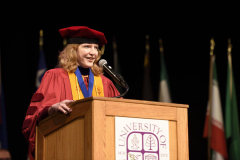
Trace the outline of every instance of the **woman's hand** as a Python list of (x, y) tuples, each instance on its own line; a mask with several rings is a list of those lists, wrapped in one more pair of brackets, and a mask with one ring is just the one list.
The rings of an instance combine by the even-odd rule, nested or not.
[(68, 107), (66, 106), (70, 103), (75, 101), (73, 100), (65, 100), (63, 101), (62, 101), (58, 103), (52, 105), (48, 110), (48, 114), (50, 115), (58, 111), (63, 112), (61, 113), (67, 114), (68, 112), (72, 112), (72, 110)]

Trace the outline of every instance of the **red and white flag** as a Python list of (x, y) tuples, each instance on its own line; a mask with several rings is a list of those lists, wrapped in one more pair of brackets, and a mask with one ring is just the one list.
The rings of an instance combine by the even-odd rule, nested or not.
[(221, 160), (228, 159), (227, 152), (226, 141), (225, 136), (223, 119), (222, 112), (222, 108), (220, 94), (217, 77), (217, 73), (216, 64), (214, 63), (215, 57), (213, 57), (213, 68), (212, 89), (212, 100), (209, 102), (213, 102), (211, 104), (211, 117), (209, 117), (209, 114), (210, 104), (208, 103), (207, 111), (206, 116), (204, 129), (204, 133), (203, 137), (206, 138), (209, 136), (209, 119), (211, 119), (211, 125), (210, 134), (211, 132), (210, 146), (212, 150), (212, 160)]

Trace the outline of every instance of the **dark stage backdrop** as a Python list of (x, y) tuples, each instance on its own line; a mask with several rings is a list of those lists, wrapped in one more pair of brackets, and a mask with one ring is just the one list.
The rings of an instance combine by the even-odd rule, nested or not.
[(190, 159), (198, 160), (207, 159), (207, 140), (202, 138), (208, 97), (209, 65), (210, 39), (213, 37), (216, 43), (215, 50), (218, 75), (223, 113), (225, 109), (225, 96), (227, 60), (227, 48), (228, 38), (231, 38), (233, 46), (232, 55), (238, 101), (240, 102), (240, 76), (238, 73), (239, 66), (240, 38), (227, 28), (228, 33), (223, 27), (219, 30), (213, 30), (208, 25), (200, 26), (191, 24), (183, 26), (176, 22), (164, 27), (160, 24), (156, 23), (137, 23), (131, 22), (131, 25), (121, 24), (110, 25), (81, 23), (59, 22), (55, 24), (42, 23), (36, 24), (30, 26), (21, 24), (2, 26), (1, 33), (1, 41), (0, 45), (1, 49), (2, 80), (5, 97), (9, 149), (12, 155), (13, 159), (26, 159), (27, 151), (27, 143), (22, 134), (21, 129), (25, 114), (32, 96), (35, 91), (35, 80), (39, 51), (38, 41), (40, 28), (44, 30), (44, 51), (48, 69), (56, 67), (58, 54), (62, 49), (62, 39), (58, 31), (61, 28), (76, 25), (86, 25), (94, 29), (104, 32), (108, 41), (105, 52), (102, 58), (106, 59), (109, 64), (113, 66), (113, 56), (112, 39), (114, 34), (116, 37), (119, 60), (121, 67), (121, 73), (131, 88), (124, 98), (142, 100), (143, 76), (143, 66), (145, 50), (145, 37), (148, 33), (150, 37), (150, 56), (152, 93), (154, 93), (154, 101), (158, 100), (158, 91), (160, 76), (160, 57), (158, 40), (162, 37), (165, 55), (165, 61), (169, 78), (171, 95), (173, 103), (188, 104), (189, 149)]

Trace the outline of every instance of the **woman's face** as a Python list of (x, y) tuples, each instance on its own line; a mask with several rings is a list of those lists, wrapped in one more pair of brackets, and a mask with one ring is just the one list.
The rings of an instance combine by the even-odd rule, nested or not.
[(80, 44), (77, 51), (77, 59), (78, 65), (84, 68), (88, 68), (92, 67), (94, 62), (98, 55), (98, 48), (99, 48), (98, 44), (82, 43), (84, 44)]

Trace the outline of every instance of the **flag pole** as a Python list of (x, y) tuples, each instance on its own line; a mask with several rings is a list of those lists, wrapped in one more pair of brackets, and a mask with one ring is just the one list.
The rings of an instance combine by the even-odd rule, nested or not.
[(145, 49), (146, 47), (146, 52), (144, 60), (144, 67), (146, 67), (148, 65), (149, 61), (149, 48), (150, 50), (149, 41), (149, 35), (146, 35), (146, 44)]
[(212, 88), (213, 72), (213, 59), (214, 55), (213, 53), (215, 45), (215, 44), (213, 37), (210, 41), (210, 58), (209, 75), (209, 108), (208, 113), (209, 117), (208, 124), (208, 160), (211, 160), (211, 133), (212, 111)]
[(162, 41), (162, 39), (159, 39), (159, 47), (160, 45), (159, 49), (162, 56), (164, 52)]
[(232, 61), (231, 52), (232, 48), (231, 39), (228, 39), (228, 58), (230, 70), (230, 98), (232, 101)]
[(37, 88), (39, 87), (41, 79), (46, 70), (47, 67), (46, 66), (45, 58), (43, 48), (44, 43), (43, 30), (40, 30), (39, 33), (39, 53), (38, 60), (38, 64), (37, 68), (38, 67), (36, 75), (35, 86)]
[(43, 30), (40, 30), (39, 35), (40, 35), (39, 38), (39, 49), (42, 50), (43, 48)]

